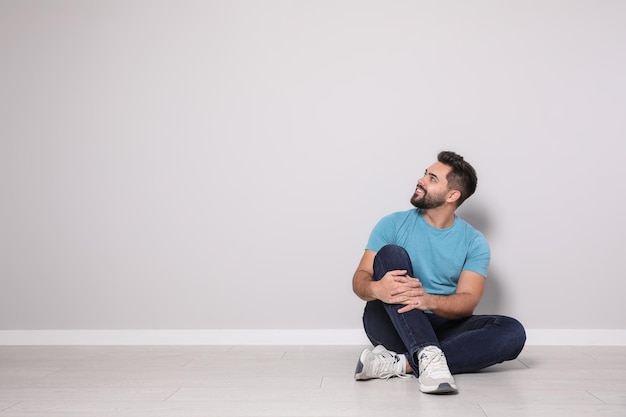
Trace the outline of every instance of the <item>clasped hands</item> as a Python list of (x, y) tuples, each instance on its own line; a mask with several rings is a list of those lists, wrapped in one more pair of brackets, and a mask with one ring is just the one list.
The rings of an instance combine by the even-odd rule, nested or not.
[(394, 304), (405, 305), (397, 311), (403, 313), (416, 309), (424, 311), (429, 310), (428, 303), (430, 295), (423, 288), (421, 283), (418, 278), (408, 276), (406, 270), (394, 270), (386, 273), (381, 280), (378, 281), (379, 289), (378, 298), (382, 301), (388, 304)]

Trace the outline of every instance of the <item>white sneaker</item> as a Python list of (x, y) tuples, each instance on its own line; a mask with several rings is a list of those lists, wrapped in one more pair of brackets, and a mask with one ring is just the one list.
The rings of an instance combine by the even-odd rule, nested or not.
[(377, 378), (384, 379), (388, 379), (392, 377), (401, 377), (405, 378), (411, 376), (406, 374), (406, 358), (402, 355), (387, 350), (382, 345), (378, 345), (372, 350), (364, 349), (361, 354), (358, 361), (354, 376), (355, 380), (365, 380)]
[(456, 385), (448, 367), (444, 353), (437, 346), (427, 346), (418, 353), (419, 375), (420, 390), (425, 393), (441, 394), (446, 393), (453, 393), (457, 391)]

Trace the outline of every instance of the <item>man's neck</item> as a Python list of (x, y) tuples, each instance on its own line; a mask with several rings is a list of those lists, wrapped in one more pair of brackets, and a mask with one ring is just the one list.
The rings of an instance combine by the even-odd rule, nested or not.
[(422, 210), (423, 217), (428, 224), (436, 228), (443, 229), (452, 226), (455, 218), (454, 213), (454, 208), (446, 205), (431, 209)]

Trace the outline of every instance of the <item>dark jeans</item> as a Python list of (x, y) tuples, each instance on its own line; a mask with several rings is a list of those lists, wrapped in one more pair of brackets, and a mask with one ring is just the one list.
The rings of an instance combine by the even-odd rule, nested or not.
[[(415, 374), (418, 375), (418, 367), (414, 356), (423, 346), (434, 345), (440, 347), (445, 354), (451, 373), (473, 372), (504, 361), (515, 359), (521, 351), (525, 343), (526, 337), (524, 328), (516, 319), (498, 315), (476, 315), (458, 320), (452, 320), (418, 310), (414, 310), (401, 314), (397, 312), (401, 305), (392, 305), (376, 300), (366, 303), (363, 319), (366, 334), (374, 346), (381, 344), (391, 351), (405, 354)], [(414, 276), (410, 259), (405, 249), (394, 245), (389, 245), (382, 248), (376, 255), (374, 262), (374, 279), (379, 280), (390, 270), (407, 270), (410, 277)]]

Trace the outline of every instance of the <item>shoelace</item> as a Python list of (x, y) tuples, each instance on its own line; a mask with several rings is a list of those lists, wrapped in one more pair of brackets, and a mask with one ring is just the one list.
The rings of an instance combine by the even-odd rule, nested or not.
[(444, 354), (441, 351), (437, 352), (426, 350), (420, 354), (420, 364), (423, 364), (421, 373), (424, 372), (435, 378), (440, 378), (449, 376), (450, 374)]
[(397, 370), (398, 366), (397, 364), (400, 360), (396, 355), (389, 352), (381, 352), (376, 354), (377, 359), (373, 362), (374, 368), (372, 371), (381, 378), (383, 378), (387, 380), (392, 377), (407, 378), (411, 376)]

